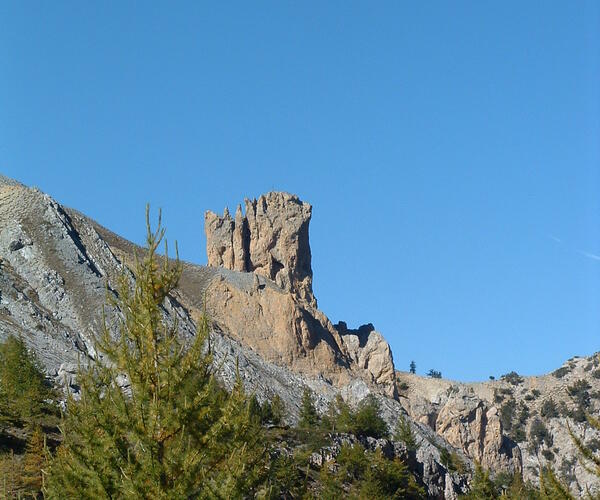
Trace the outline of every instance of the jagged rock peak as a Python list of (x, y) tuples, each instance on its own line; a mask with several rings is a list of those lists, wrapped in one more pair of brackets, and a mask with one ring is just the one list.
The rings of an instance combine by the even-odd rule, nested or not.
[(207, 243), (208, 266), (218, 266), (237, 271), (253, 272), (271, 279), (284, 289), (315, 306), (316, 302), (312, 289), (311, 254), (309, 240), (309, 223), (311, 218), (312, 208), (310, 204), (303, 202), (295, 195), (283, 192), (270, 192), (252, 200), (245, 199), (245, 216), (242, 212), (242, 208), (239, 204), (233, 220), (227, 207), (222, 217), (208, 210), (205, 215), (205, 228)]

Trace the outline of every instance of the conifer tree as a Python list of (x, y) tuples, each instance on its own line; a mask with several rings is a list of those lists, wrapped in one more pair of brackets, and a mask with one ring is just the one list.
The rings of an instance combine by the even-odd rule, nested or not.
[(396, 426), (394, 434), (394, 440), (399, 441), (405, 444), (408, 450), (415, 451), (418, 449), (418, 446), (415, 435), (410, 425), (404, 416), (400, 415), (398, 420)]
[(43, 372), (37, 358), (33, 352), (29, 352), (23, 340), (12, 336), (0, 344), (0, 419), (27, 422), (40, 416), (44, 407), (44, 400), (51, 396), (51, 392), (46, 386)]
[(271, 406), (272, 422), (274, 425), (278, 425), (282, 424), (285, 418), (286, 414), (286, 409), (284, 404), (280, 396), (276, 394), (273, 397), (271, 401)]
[(540, 498), (543, 500), (574, 500), (574, 498), (571, 494), (566, 486), (561, 483), (561, 482), (550, 468), (545, 468), (540, 471)]
[(22, 482), (25, 489), (31, 496), (36, 497), (41, 493), (43, 483), (42, 472), (46, 463), (45, 444), (45, 438), (43, 433), (41, 427), (37, 426), (34, 430), (29, 439), (27, 444), (26, 451), (23, 461), (22, 475)]
[(305, 388), (302, 395), (300, 413), (299, 423), (299, 427), (302, 428), (309, 429), (315, 427), (319, 422), (319, 416), (314, 405), (311, 391), (307, 388)]
[(198, 323), (196, 337), (187, 345), (179, 338), (177, 321), (167, 324), (163, 318), (163, 306), (176, 287), (181, 273), (179, 259), (171, 263), (165, 242), (165, 257), (159, 257), (156, 253), (165, 234), (159, 220), (157, 231), (150, 230), (148, 208), (146, 214), (147, 230), (146, 253), (141, 260), (136, 257), (134, 286), (125, 274), (121, 277), (118, 299), (112, 299), (123, 315), (119, 323), (119, 337), (114, 339), (107, 324), (97, 342), (97, 351), (104, 354), (106, 360), (81, 369), (78, 375), (81, 391), (80, 401), (69, 398), (62, 428), (63, 442), (49, 466), (45, 495), (50, 498), (225, 498), (250, 493), (260, 479), (265, 454), (259, 425), (250, 417), (249, 404), (238, 376), (234, 389), (229, 396), (221, 389), (213, 376), (210, 349), (206, 348), (208, 336), (208, 322), (205, 317)]
[(371, 394), (362, 400), (353, 416), (353, 423), (351, 428), (351, 432), (357, 435), (364, 436), (368, 436), (376, 438), (387, 438), (389, 433), (388, 427), (386, 423), (380, 415), (380, 406), (376, 398)]
[(500, 497), (494, 484), (490, 478), (488, 471), (484, 470), (480, 464), (476, 463), (475, 466), (475, 470), (471, 484), (469, 493), (462, 498), (466, 499), (479, 500), (494, 500)]

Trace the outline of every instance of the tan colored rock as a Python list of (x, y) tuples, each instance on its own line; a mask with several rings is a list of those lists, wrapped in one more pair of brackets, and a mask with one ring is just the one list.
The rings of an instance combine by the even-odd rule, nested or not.
[(386, 387), (389, 395), (396, 396), (396, 386), (394, 382), (395, 375), (395, 371), (391, 349), (389, 345), (382, 335), (374, 329), (372, 324), (364, 325), (356, 330), (349, 330), (345, 322), (339, 322), (335, 327), (338, 332), (351, 359), (358, 367), (366, 371), (371, 376), (371, 381), (381, 386)]
[(222, 277), (210, 284), (207, 294), (207, 307), (210, 315), (221, 327), (269, 360), (312, 375), (320, 374), (332, 379), (358, 377), (393, 398), (397, 395), (393, 360), (389, 343), (369, 324), (357, 330), (349, 330), (343, 324), (343, 332), (339, 331), (318, 308), (312, 290), (311, 252), (309, 242), (309, 225), (312, 208), (293, 194), (272, 192), (253, 200), (245, 200), (245, 216), (239, 205), (233, 221), (227, 209), (221, 217), (209, 211), (205, 214), (208, 266), (252, 273), (252, 280), (242, 285), (243, 274)]
[(227, 209), (222, 217), (207, 210), (205, 216), (205, 229), (207, 241), (208, 266), (220, 266), (232, 270), (254, 272), (273, 281), (286, 290), (316, 307), (316, 301), (312, 289), (311, 255), (309, 241), (309, 225), (312, 209), (310, 205), (299, 200), (297, 196), (288, 193), (272, 192), (253, 200), (245, 200), (246, 215), (242, 215), (241, 206), (236, 211), (235, 220), (232, 220)]
[(339, 384), (347, 383), (351, 377), (347, 361), (347, 355), (343, 349), (341, 339), (333, 327), (328, 328), (328, 321), (324, 321), (324, 316), (317, 318), (300, 304), (294, 295), (284, 291), (255, 274), (247, 287), (237, 286), (220, 276), (213, 279), (208, 288), (206, 296), (206, 309), (209, 317), (225, 331), (260, 354), (264, 359), (309, 375), (322, 375)]
[(449, 443), (465, 452), (465, 454), (478, 462), (486, 469), (490, 469), (496, 472), (503, 470), (513, 473), (522, 474), (522, 462), (520, 449), (503, 435), (502, 427), (496, 406), (489, 407), (480, 399), (473, 397), (457, 397), (449, 399), (439, 412), (436, 420), (435, 429), (438, 434), (446, 439)]
[(234, 223), (230, 216), (228, 209), (226, 207), (223, 217), (219, 216), (208, 210), (205, 215), (205, 229), (207, 240), (207, 252), (209, 265), (220, 266), (229, 269), (234, 269), (233, 233), (234, 227)]

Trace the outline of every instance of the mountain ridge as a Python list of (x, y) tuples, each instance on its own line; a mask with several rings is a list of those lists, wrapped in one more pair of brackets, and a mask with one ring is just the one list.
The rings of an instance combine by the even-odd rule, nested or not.
[[(298, 417), (300, 392), (306, 386), (314, 393), (317, 408), (323, 413), (338, 393), (354, 406), (371, 393), (378, 398), (386, 421), (393, 427), (400, 417), (406, 417), (423, 443), (417, 457), (431, 496), (453, 498), (464, 486), (464, 478), (454, 475), (441, 464), (441, 448), (458, 452), (469, 471), (476, 460), (495, 472), (523, 472), (525, 478), (535, 482), (540, 466), (557, 460), (572, 462), (576, 454), (564, 427), (571, 418), (568, 413), (547, 419), (541, 415), (541, 403), (552, 397), (565, 404), (566, 412), (577, 411), (568, 389), (582, 379), (589, 382), (587, 409), (597, 411), (600, 384), (594, 367), (585, 369), (595, 358), (578, 358), (563, 376), (519, 377), (508, 380), (467, 383), (427, 378), (396, 371), (388, 343), (370, 324), (353, 330), (341, 322), (334, 325), (317, 307), (306, 278), (310, 273), (296, 273), (297, 247), (289, 251), (276, 240), (287, 217), (273, 216), (268, 194), (260, 204), (264, 218), (255, 223), (260, 235), (253, 246), (245, 247), (244, 261), (266, 262), (265, 273), (228, 269), (221, 265), (203, 266), (185, 262), (179, 289), (165, 306), (165, 319), (178, 318), (182, 337), (195, 335), (195, 321), (205, 310), (211, 318), (211, 345), (220, 364), (220, 377), (228, 387), (233, 383), (237, 363), (247, 388), (262, 401), (278, 394), (285, 403), (291, 423)], [(119, 314), (106, 305), (106, 294), (115, 293), (117, 277), (126, 272), (132, 280), (130, 263), (141, 247), (116, 234), (76, 210), (64, 207), (39, 190), (0, 176), (0, 339), (19, 334), (40, 357), (49, 376), (77, 395), (77, 363), (102, 361), (102, 354), (94, 352), (94, 334), (101, 327), (103, 307), (110, 322)], [(533, 453), (529, 452), (531, 429), (536, 418), (541, 419), (554, 437), (553, 445), (541, 444)], [(504, 415), (514, 399), (515, 412), (527, 405), (529, 414), (520, 424), (526, 439), (518, 442), (511, 420)], [(580, 491), (593, 479), (574, 464), (569, 471), (571, 487)], [(297, 245), (299, 227), (308, 234), (309, 212), (299, 225), (286, 227), (286, 240)], [(590, 440), (599, 437), (578, 421), (574, 427)], [(274, 259), (283, 267), (275, 266), (267, 253), (274, 249), (280, 252)], [(223, 233), (233, 247), (233, 230)], [(276, 209), (286, 211), (284, 195)], [(228, 221), (226, 214), (209, 219)], [(273, 280), (283, 271), (286, 279)], [(300, 287), (292, 280), (299, 275)], [(227, 264), (235, 268), (235, 258)]]

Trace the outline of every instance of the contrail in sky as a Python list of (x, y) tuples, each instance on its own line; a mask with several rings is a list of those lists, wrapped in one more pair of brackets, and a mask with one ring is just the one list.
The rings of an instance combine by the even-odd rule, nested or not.
[[(575, 252), (585, 257), (596, 261), (600, 261), (600, 255), (593, 253), (577, 249), (574, 249)], [(554, 235), (548, 235), (549, 238), (555, 242), (559, 244), (563, 244), (563, 240), (560, 238)]]

